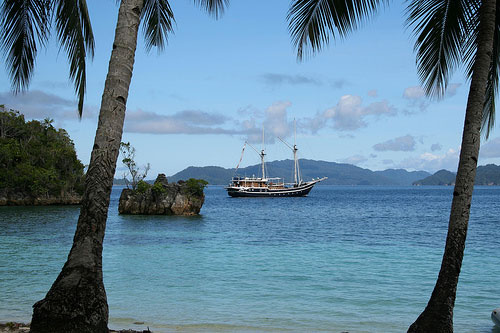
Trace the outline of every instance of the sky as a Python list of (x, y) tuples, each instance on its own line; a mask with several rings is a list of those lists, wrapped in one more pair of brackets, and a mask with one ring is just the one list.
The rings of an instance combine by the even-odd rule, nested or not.
[[(131, 143), (136, 150), (136, 162), (140, 165), (151, 164), (150, 177), (154, 178), (157, 173), (172, 175), (189, 166), (217, 166), (232, 168), (237, 165), (245, 141), (260, 151), (262, 144), (262, 129), (264, 125), (266, 157), (268, 161), (292, 158), (292, 153), (277, 137), (294, 143), (294, 119), (296, 123), (296, 139), (300, 158), (346, 163), (373, 170), (396, 168), (434, 172), (444, 168), (456, 172), (469, 85), (460, 68), (452, 77), (445, 97), (438, 101), (426, 98), (420, 86), (415, 64), (414, 37), (411, 30), (405, 27), (405, 7), (397, 1), (393, 2), (346, 39), (333, 41), (319, 53), (298, 61), (288, 30), (286, 18), (289, 1), (254, 0), (250, 1), (233, 0), (221, 18), (216, 20), (201, 10), (190, 0), (170, 1), (176, 19), (175, 30), (163, 52), (146, 51), (141, 31), (129, 95), (122, 141)], [(73, 85), (68, 79), (69, 67), (64, 52), (60, 51), (54, 38), (38, 54), (35, 73), (27, 92), (13, 95), (6, 66), (0, 69), (0, 103), (23, 113), (27, 119), (54, 119), (54, 126), (65, 128), (74, 142), (78, 157), (85, 164), (89, 163), (118, 11), (115, 1), (87, 0), (96, 42), (94, 60), (88, 63), (87, 88), (83, 118), (79, 121)], [(488, 140), (482, 142), (479, 164), (500, 163), (500, 133), (497, 126)], [(241, 166), (257, 164), (261, 158), (251, 149), (246, 149)], [(124, 170), (120, 157), (117, 166), (117, 179)]]

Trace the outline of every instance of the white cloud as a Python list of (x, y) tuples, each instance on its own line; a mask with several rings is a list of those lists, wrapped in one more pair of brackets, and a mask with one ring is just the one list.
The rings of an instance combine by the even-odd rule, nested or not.
[(213, 125), (223, 125), (229, 118), (219, 114), (211, 114), (206, 112), (189, 110), (179, 112), (172, 115), (163, 115), (152, 112), (144, 111), (139, 109), (134, 111), (129, 110), (126, 114), (125, 125), (125, 131), (139, 133), (164, 134), (236, 134), (237, 132), (233, 130), (228, 130), (221, 127), (213, 127)]
[(411, 86), (413, 87), (409, 87), (404, 90), (403, 97), (410, 100), (417, 100), (423, 98), (425, 95), (424, 89), (419, 86)]
[(368, 96), (373, 97), (377, 97), (377, 90), (373, 89), (374, 90), (369, 90), (367, 93)]
[(341, 162), (356, 165), (358, 165), (368, 160), (365, 156), (357, 154), (352, 156), (351, 156), (341, 160)]
[(496, 158), (500, 157), (500, 137), (496, 137), (498, 138), (491, 139), (487, 141), (482, 146), (480, 149), (480, 158)]
[(380, 143), (374, 145), (373, 148), (377, 151), (414, 151), (415, 149), (416, 142), (414, 137), (410, 135), (399, 137)]
[(439, 170), (444, 169), (454, 172), (456, 171), (458, 164), (459, 154), (459, 150), (450, 149), (442, 155), (438, 155), (426, 152), (418, 156), (411, 157), (404, 160), (398, 163), (398, 167), (407, 169), (420, 170), (425, 170), (431, 172), (435, 172)]
[(297, 74), (297, 75), (282, 74), (272, 73), (266, 73), (260, 76), (263, 81), (267, 84), (272, 85), (280, 85), (284, 84), (293, 85), (312, 85), (319, 86), (324, 84), (318, 79), (310, 76), (302, 75)]
[[(408, 106), (413, 109), (417, 109), (422, 112), (426, 110), (430, 103), (429, 102), (425, 96), (425, 93), (422, 87), (418, 86), (413, 86), (405, 89), (403, 93), (403, 97), (408, 100)], [(412, 113), (410, 110), (408, 113)]]
[(10, 92), (4, 92), (0, 93), (0, 103), (5, 105), (9, 108), (18, 110), (28, 118), (43, 119), (47, 117), (52, 118), (57, 118), (63, 116), (67, 117), (69, 111), (76, 120), (78, 118), (76, 102), (61, 97), (56, 95), (38, 90), (32, 90), (23, 93), (13, 94)]
[(345, 95), (341, 97), (336, 106), (329, 108), (322, 112), (317, 112), (315, 116), (311, 118), (303, 118), (298, 121), (300, 129), (304, 132), (310, 132), (314, 134), (325, 127), (329, 126), (339, 131), (353, 131), (368, 125), (369, 119), (377, 119), (386, 116), (395, 116), (399, 112), (396, 108), (392, 106), (385, 100), (371, 103), (364, 107), (361, 96), (349, 95)]
[(264, 124), (266, 136), (266, 141), (270, 142), (274, 142), (276, 137), (286, 138), (290, 135), (293, 127), (292, 123), (288, 121), (287, 110), (292, 104), (288, 101), (282, 101), (280, 102), (275, 102), (264, 111), (262, 119), (256, 119), (255, 115), (259, 115), (260, 111), (255, 113), (248, 119), (240, 122), (240, 125), (243, 129), (242, 133), (246, 133), (247, 139), (250, 143), (262, 142), (262, 124)]
[[(0, 92), (0, 104), (5, 104), (6, 108), (17, 110), (21, 112), (27, 119), (41, 119), (50, 118), (55, 121), (54, 125), (57, 127), (66, 127), (68, 121), (76, 121), (80, 120), (77, 109), (77, 105), (76, 101), (70, 100), (51, 93), (39, 90), (31, 90), (23, 93), (13, 94), (10, 92)], [(82, 119), (90, 119), (95, 120), (99, 112), (98, 106), (84, 104)]]
[(333, 128), (343, 131), (355, 130), (367, 126), (366, 118), (370, 116), (374, 116), (378, 117), (384, 115), (392, 116), (397, 113), (396, 109), (389, 105), (387, 101), (376, 102), (372, 103), (365, 107), (363, 106), (361, 97), (352, 95), (343, 95), (340, 99), (336, 106), (328, 109), (322, 114), (324, 118), (333, 122)]
[(254, 143), (260, 143), (262, 140), (262, 124), (265, 124), (265, 130), (266, 142), (274, 142), (277, 137), (285, 138), (291, 135), (293, 124), (288, 121), (287, 110), (291, 105), (287, 100), (283, 102), (276, 102), (263, 111), (250, 107), (238, 111), (242, 119), (235, 120), (224, 115), (216, 113), (210, 113), (198, 110), (185, 110), (169, 115), (164, 115), (153, 112), (141, 110), (131, 110), (127, 111), (124, 130), (127, 132), (159, 134), (204, 134), (227, 135), (242, 135), (247, 137), (247, 141)]
[[(403, 97), (408, 101), (408, 106), (412, 109), (417, 109), (422, 112), (428, 108), (430, 104), (430, 100), (426, 97), (424, 89), (420, 86), (412, 86), (405, 89), (403, 93)], [(462, 84), (458, 83), (453, 83), (448, 85), (444, 98), (452, 97), (456, 95), (458, 90)], [(407, 111), (409, 114), (413, 113), (413, 111)]]

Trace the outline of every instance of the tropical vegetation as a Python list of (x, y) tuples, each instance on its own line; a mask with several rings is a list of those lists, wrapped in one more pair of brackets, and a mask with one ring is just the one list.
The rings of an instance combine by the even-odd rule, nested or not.
[(134, 191), (140, 182), (144, 180), (146, 177), (150, 168), (150, 164), (149, 163), (144, 167), (142, 171), (135, 161), (135, 157), (136, 151), (134, 147), (128, 141), (127, 143), (121, 142), (120, 145), (120, 152), (123, 158), (122, 162), (127, 169), (123, 176), (123, 179), (128, 188), (129, 184)]
[(19, 111), (9, 110), (0, 104), (0, 192), (9, 193), (20, 193), (28, 197), (57, 197), (83, 193), (84, 166), (77, 157), (74, 145), (67, 132), (63, 129), (56, 129), (53, 125), (53, 120), (47, 119), (41, 122), (36, 120), (26, 122), (23, 115)]
[[(500, 60), (500, 8), (496, 0), (455, 0), (409, 0), (406, 13), (408, 26), (412, 28), (416, 37), (417, 69), (427, 95), (438, 98), (444, 95), (452, 72), (462, 64), (470, 81), (469, 97), (466, 108), (461, 150), (450, 215), (449, 226), (441, 269), (434, 289), (426, 308), (414, 323), (409, 327), (409, 332), (453, 332), (453, 311), (456, 295), (456, 291), (463, 257), (481, 138), (481, 128), (487, 138), (493, 126), (495, 117), (495, 101), (498, 88), (498, 79)], [(370, 17), (390, 1), (384, 0), (344, 1), (326, 0), (293, 0), (288, 15), (290, 33), (297, 50), (297, 57), (301, 59), (310, 52), (318, 52), (329, 42), (330, 38), (343, 38), (359, 27), (361, 22)]]
[[(65, 265), (44, 299), (34, 304), (31, 325), (31, 332), (108, 332), (108, 305), (102, 275), (102, 249), (111, 191), (122, 135), (126, 106), (133, 69), (139, 27), (142, 23), (147, 49), (154, 47), (163, 48), (173, 27), (174, 17), (169, 2), (165, 0), (122, 0), (119, 7), (115, 36), (101, 103), (98, 126), (86, 178), (82, 205), (72, 248)], [(48, 38), (52, 21), (54, 19), (58, 40), (70, 59), (70, 77), (74, 80), (77, 93), (80, 97), (79, 110), (82, 110), (85, 87), (85, 62), (87, 53), (93, 51), (93, 38), (85, 0), (33, 0), (29, 1), (5, 0), (0, 8), (1, 32), (0, 30), (1, 46), (7, 56), (6, 64), (10, 71), (14, 92), (27, 88), (33, 72), (38, 43), (44, 45)], [(196, 4), (217, 18), (228, 4), (228, 0), (193, 0)]]
[(185, 183), (186, 187), (185, 186), (187, 194), (196, 196), (200, 197), (203, 196), (203, 191), (208, 182), (202, 179), (189, 178)]

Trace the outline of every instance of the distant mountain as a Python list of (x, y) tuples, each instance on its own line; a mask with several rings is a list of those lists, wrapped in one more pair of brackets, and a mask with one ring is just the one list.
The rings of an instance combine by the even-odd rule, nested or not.
[(489, 164), (484, 166), (480, 166), (477, 168), (477, 172), (475, 182), (476, 185), (500, 185), (500, 166), (498, 166), (493, 164)]
[(375, 171), (376, 174), (379, 174), (394, 181), (399, 185), (412, 185), (416, 181), (428, 177), (430, 173), (423, 171), (415, 171), (409, 172), (403, 169), (389, 169), (382, 171)]
[(220, 167), (216, 166), (196, 167), (191, 166), (187, 168), (173, 175), (174, 176), (167, 177), (169, 182), (176, 182), (179, 180), (186, 180), (190, 178), (202, 179), (206, 180), (209, 184), (214, 185), (219, 185), (224, 184), (228, 184), (234, 173), (234, 169), (227, 169)]
[(456, 176), (456, 174), (452, 172), (443, 169), (438, 171), (434, 174), (423, 179), (414, 182), (413, 185), (454, 185)]
[[(383, 171), (376, 171), (376, 172), (349, 164), (301, 159), (300, 162), (302, 177), (305, 181), (317, 177), (328, 177), (328, 179), (320, 184), (333, 185), (410, 185), (417, 180), (430, 175), (429, 173), (423, 171), (411, 172), (402, 169), (396, 170), (392, 169)], [(189, 167), (170, 177), (168, 177), (169, 181), (177, 181), (181, 179), (195, 178), (207, 180), (211, 185), (223, 185), (228, 184), (230, 179), (235, 173), (235, 169), (229, 169), (213, 166), (205, 167)], [(272, 177), (277, 177), (284, 178), (286, 183), (293, 181), (293, 160), (280, 160), (266, 163), (267, 174)], [(262, 167), (258, 164), (237, 170), (239, 176), (260, 176)]]
[[(475, 185), (500, 185), (500, 166), (491, 164), (483, 166), (478, 166), (476, 175)], [(414, 182), (413, 185), (454, 185), (456, 176), (456, 174), (446, 170), (441, 170), (430, 176), (420, 180)]]

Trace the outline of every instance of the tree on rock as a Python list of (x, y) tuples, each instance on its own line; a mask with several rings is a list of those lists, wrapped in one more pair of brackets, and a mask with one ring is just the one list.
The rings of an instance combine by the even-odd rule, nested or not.
[[(142, 173), (135, 161), (135, 155), (136, 151), (134, 147), (128, 141), (127, 143), (121, 142), (120, 147), (120, 152), (123, 156), (122, 162), (125, 166), (127, 168), (127, 172), (122, 176), (125, 181), (128, 188), (129, 184), (132, 188), (132, 190), (136, 190), (138, 184), (145, 179), (147, 175), (150, 168), (149, 162), (144, 168)], [(130, 180), (126, 177), (130, 176)]]

